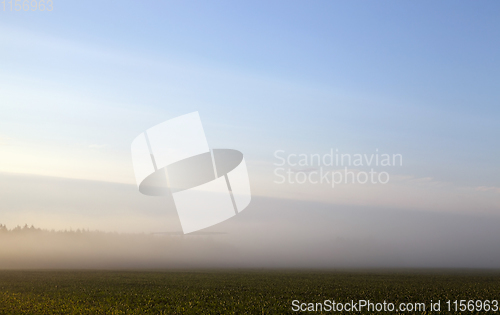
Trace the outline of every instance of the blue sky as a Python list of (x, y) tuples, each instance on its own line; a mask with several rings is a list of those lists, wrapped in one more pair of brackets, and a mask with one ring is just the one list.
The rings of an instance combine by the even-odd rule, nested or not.
[[(349, 153), (371, 153), (375, 150), (404, 154), (404, 167), (392, 171), (399, 177), (434, 183), (423, 188), (412, 183), (398, 182), (386, 190), (379, 204), (397, 207), (414, 199), (428, 198), (445, 204), (455, 196), (465, 194), (472, 205), (487, 199), (489, 211), (500, 212), (500, 150), (498, 144), (500, 108), (500, 3), (493, 1), (387, 1), (383, 2), (227, 1), (180, 1), (158, 2), (108, 1), (54, 2), (54, 12), (0, 12), (0, 144), (3, 152), (0, 171), (130, 183), (134, 182), (129, 153), (131, 141), (142, 131), (162, 121), (193, 111), (200, 111), (210, 146), (240, 149), (247, 158), (259, 192), (281, 190), (274, 197), (293, 194), (274, 187), (271, 181), (275, 150), (299, 153), (326, 153), (333, 147)], [(409, 199), (394, 205), (389, 201), (400, 190), (411, 191)], [(307, 199), (326, 200), (318, 195), (331, 194), (309, 186)], [(436, 185), (446, 185), (446, 193), (436, 193)], [(478, 188), (489, 196), (477, 195)], [(368, 205), (376, 199), (366, 197)]]

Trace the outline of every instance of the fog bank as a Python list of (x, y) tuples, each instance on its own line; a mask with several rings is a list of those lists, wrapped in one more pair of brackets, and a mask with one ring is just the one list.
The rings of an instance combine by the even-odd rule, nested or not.
[[(254, 196), (249, 207), (233, 218), (192, 235), (182, 235), (176, 211), (163, 198), (149, 198), (141, 195), (130, 185), (36, 177), (20, 177), (17, 184), (15, 180), (3, 181), (3, 186), (0, 222), (12, 230), (17, 225), (32, 224), (43, 229), (70, 230), (74, 232), (53, 232), (32, 230), (4, 232), (0, 233), (0, 268), (85, 268), (106, 269), (129, 268), (370, 268), (375, 267), (398, 268), (496, 268), (500, 267), (500, 216), (465, 213), (413, 211), (364, 206), (351, 206), (261, 197)], [(16, 185), (24, 185), (24, 193), (17, 187), (9, 192)], [(89, 232), (75, 232), (78, 228)]]

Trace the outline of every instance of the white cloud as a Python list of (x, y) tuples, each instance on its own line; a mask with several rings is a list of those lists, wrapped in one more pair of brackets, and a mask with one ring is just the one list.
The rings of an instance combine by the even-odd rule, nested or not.
[(93, 144), (89, 145), (89, 148), (92, 149), (100, 149), (106, 147), (106, 145), (104, 144)]
[(475, 188), (477, 189), (475, 190), (480, 191), (491, 191), (497, 193), (499, 193), (500, 195), (500, 187), (488, 186), (480, 186)]

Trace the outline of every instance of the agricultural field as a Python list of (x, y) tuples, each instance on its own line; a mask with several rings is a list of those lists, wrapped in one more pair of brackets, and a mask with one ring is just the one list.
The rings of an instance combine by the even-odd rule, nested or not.
[[(429, 270), (425, 271), (335, 271), (263, 270), (135, 271), (79, 271), (71, 270), (51, 271), (5, 270), (0, 272), (0, 314), (231, 314), (292, 314), (292, 303), (322, 303), (326, 300), (345, 303), (361, 300), (369, 300), (374, 303), (386, 301), (395, 304), (425, 302), (426, 311), (402, 312), (408, 314), (449, 314), (445, 300), (500, 300), (500, 272), (448, 271)], [(441, 300), (441, 311), (430, 312), (429, 307), (430, 300)], [(471, 312), (467, 311), (461, 314), (479, 314), (494, 313), (491, 307), (489, 312), (475, 310)], [(366, 310), (359, 312), (347, 312), (351, 314), (362, 313), (374, 313)], [(316, 313), (345, 313), (322, 310)]]

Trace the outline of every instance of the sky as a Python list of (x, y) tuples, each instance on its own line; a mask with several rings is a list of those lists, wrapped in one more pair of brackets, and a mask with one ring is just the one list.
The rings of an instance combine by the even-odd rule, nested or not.
[[(16, 12), (0, 7), (0, 186), (0, 222), (12, 227), (26, 223), (48, 229), (84, 228), (139, 233), (178, 231), (180, 227), (176, 214), (167, 201), (141, 195), (136, 188), (129, 145), (143, 130), (180, 115), (199, 111), (210, 148), (231, 148), (243, 152), (247, 163), (254, 202), (244, 211), (253, 212), (254, 231), (276, 225), (275, 240), (297, 231), (290, 239), (303, 238), (306, 244), (319, 242), (313, 234), (329, 221), (340, 234), (319, 239), (328, 242), (330, 238), (357, 235), (383, 243), (394, 237), (390, 227), (397, 223), (407, 227), (410, 217), (432, 222), (433, 215), (459, 223), (442, 233), (457, 234), (467, 226), (464, 216), (478, 222), (478, 230), (491, 231), (485, 222), (500, 222), (500, 149), (498, 144), (500, 109), (500, 3), (493, 1), (391, 1), (377, 2), (345, 1), (212, 1), (110, 1), (54, 2), (52, 12)], [(387, 184), (341, 183), (337, 185), (287, 182), (278, 185), (279, 175), (290, 169), (293, 179), (316, 172), (368, 172), (372, 166), (285, 165), (280, 171), (276, 151), (284, 155), (324, 155), (332, 152), (351, 155), (401, 154), (402, 165), (374, 167), (376, 172), (386, 172), (391, 177)], [(215, 227), (216, 231), (229, 232), (246, 245), (252, 241), (251, 229), (244, 235), (230, 225), (243, 219), (235, 218)], [(490, 240), (499, 236), (493, 232), (471, 233), (471, 244), (485, 243), (484, 252), (500, 253)], [(407, 251), (427, 246), (429, 239), (410, 233), (402, 238), (412, 245), (400, 254), (409, 258)], [(377, 227), (369, 229), (360, 222), (374, 214)], [(336, 217), (341, 212), (352, 227), (347, 231)], [(283, 221), (261, 209), (283, 210)], [(441, 246), (461, 250), (451, 236)], [(421, 262), (433, 261), (432, 251)], [(312, 219), (302, 229), (308, 213)], [(500, 262), (497, 254), (490, 265)]]

